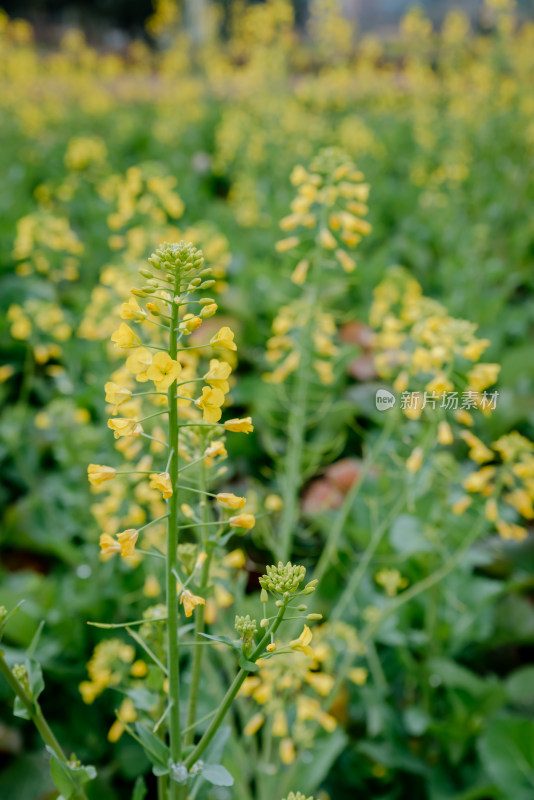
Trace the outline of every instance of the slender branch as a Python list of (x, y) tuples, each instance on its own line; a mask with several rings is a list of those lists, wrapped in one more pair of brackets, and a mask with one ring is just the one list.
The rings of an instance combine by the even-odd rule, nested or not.
[[(207, 729), (194, 749), (185, 760), (185, 765), (189, 768), (199, 759), (211, 741), (221, 724), (226, 714), (249, 672), (248, 670), (241, 668), (237, 673), (234, 679), (222, 700), (216, 715)], [(263, 652), (265, 647), (283, 620), (285, 609), (285, 605), (281, 607), (275, 620), (262, 638), (249, 660), (255, 662)]]
[[(176, 400), (176, 383), (174, 382), (168, 389), (169, 401), (169, 444), (173, 451), (169, 471), (173, 493), (168, 502), (167, 558), (166, 563), (166, 586), (168, 657), (169, 695), (171, 706), (169, 721), (170, 745), (171, 758), (175, 762), (179, 762), (181, 758), (180, 686), (179, 673), (178, 601), (175, 573), (177, 566), (178, 531), (178, 471), (179, 467), (178, 446), (178, 408)], [(179, 319), (179, 308), (173, 303), (170, 336), (169, 355), (175, 361), (177, 356), (177, 334)], [(175, 800), (178, 795), (178, 785), (171, 781), (170, 800)], [(175, 294), (179, 283), (179, 273), (177, 274)]]

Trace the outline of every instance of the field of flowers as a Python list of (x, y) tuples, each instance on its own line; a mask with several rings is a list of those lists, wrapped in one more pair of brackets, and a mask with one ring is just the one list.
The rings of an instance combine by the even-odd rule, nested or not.
[(236, 7), (225, 37), (214, 14), (202, 44), (185, 37), (173, 0), (161, 0), (147, 24), (150, 41), (135, 41), (121, 54), (92, 49), (78, 30), (68, 30), (55, 50), (41, 47), (27, 22), (0, 15), (0, 306), (1, 587), (0, 591), (0, 796), (5, 800), (189, 800), (372, 800), (531, 800), (534, 795), (534, 356), (534, 188), (534, 24), (517, 20), (512, 0), (486, 0), (475, 28), (461, 12), (451, 12), (438, 32), (419, 10), (410, 12), (392, 37), (356, 36), (333, 0), (315, 0), (305, 34), (296, 32), (290, 0)]

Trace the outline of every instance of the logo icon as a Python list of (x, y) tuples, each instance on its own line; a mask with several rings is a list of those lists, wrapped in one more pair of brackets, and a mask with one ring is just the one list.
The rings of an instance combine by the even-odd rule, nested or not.
[(380, 389), (376, 391), (375, 401), (377, 410), (381, 411), (385, 411), (393, 407), (396, 402), (396, 398), (394, 394), (389, 391), (385, 389)]

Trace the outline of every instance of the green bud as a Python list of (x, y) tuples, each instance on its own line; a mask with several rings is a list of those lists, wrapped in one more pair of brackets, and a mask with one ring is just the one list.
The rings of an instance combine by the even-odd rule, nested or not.
[(155, 292), (156, 288), (148, 284), (146, 284), (140, 288), (146, 294), (151, 294)]
[(302, 604), (297, 607), (297, 610), (302, 612), (307, 610), (307, 606), (304, 604)]
[(131, 294), (137, 297), (144, 298), (146, 297), (146, 293), (143, 291), (139, 289), (133, 289), (129, 290)]
[(263, 628), (267, 627), (268, 626), (269, 620), (266, 618), (262, 618), (260, 622), (260, 627)]
[(317, 613), (311, 613), (307, 615), (307, 619), (311, 621), (317, 621), (322, 619), (324, 615)]
[(145, 268), (140, 268), (139, 270), (139, 274), (146, 278), (153, 278), (153, 275), (151, 271)]
[(202, 298), (198, 301), (201, 306), (208, 305), (209, 305), (216, 302), (213, 298), (205, 297), (206, 298)]
[(286, 598), (298, 592), (300, 583), (303, 581), (306, 571), (305, 567), (300, 565), (294, 565), (289, 562), (284, 565), (281, 561), (276, 565), (266, 566), (266, 574), (259, 579), (260, 585), (267, 590), (276, 594), (282, 594)]
[(210, 288), (216, 284), (215, 280), (207, 280), (209, 281), (204, 281), (200, 286), (201, 289), (205, 289)]
[(268, 602), (268, 595), (267, 591), (263, 588), (261, 590), (260, 597), (261, 603), (265, 604), (266, 603)]

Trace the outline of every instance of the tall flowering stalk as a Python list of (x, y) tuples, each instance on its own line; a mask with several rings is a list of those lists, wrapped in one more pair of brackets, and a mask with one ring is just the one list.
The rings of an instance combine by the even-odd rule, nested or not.
[[(220, 765), (210, 771), (200, 759), (218, 729), (248, 674), (257, 669), (255, 662), (275, 651), (274, 634), (281, 624), (292, 597), (313, 592), (316, 582), (300, 588), (306, 569), (289, 564), (270, 567), (261, 582), (263, 588), (262, 603), (267, 604), (267, 590), (275, 596), (277, 614), (264, 618), (259, 626), (249, 617), (236, 617), (237, 641), (210, 635), (206, 641), (204, 608), (211, 584), (210, 568), (215, 550), (223, 545), (223, 534), (254, 527), (255, 517), (244, 509), (247, 500), (230, 492), (210, 492), (211, 484), (221, 472), (220, 461), (226, 457), (225, 431), (249, 433), (254, 429), (250, 418), (221, 421), (236, 346), (231, 328), (221, 327), (203, 344), (196, 333), (205, 320), (213, 316), (218, 308), (213, 299), (201, 295), (214, 284), (202, 254), (191, 243), (165, 244), (149, 259), (150, 269), (140, 270), (146, 281), (120, 309), (123, 321), (110, 337), (116, 348), (127, 352), (126, 362), (106, 385), (106, 398), (113, 414), (108, 423), (124, 456), (138, 462), (125, 470), (99, 464), (89, 464), (88, 477), (96, 491), (101, 491), (120, 474), (137, 483), (135, 495), (147, 503), (149, 520), (140, 528), (114, 532), (106, 525), (105, 502), (98, 509), (99, 518), (106, 527), (99, 540), (104, 560), (118, 554), (134, 565), (144, 556), (164, 560), (165, 608), (145, 612), (139, 633), (127, 626), (127, 631), (160, 669), (160, 703), (146, 715), (130, 704), (118, 711), (118, 727), (110, 732), (112, 740), (125, 729), (142, 743), (158, 777), (158, 798), (185, 798), (188, 784), (201, 774), (205, 780), (230, 786), (232, 779)], [(201, 737), (197, 738), (197, 706), (201, 681), (204, 648), (210, 639), (232, 646), (238, 653), (238, 671)], [(88, 703), (101, 692), (135, 655), (118, 641), (90, 663), (90, 679), (79, 687)], [(191, 646), (189, 694), (185, 698), (180, 679), (185, 660), (181, 645)], [(195, 616), (193, 641), (182, 642), (179, 631), (182, 609), (186, 617)], [(166, 634), (163, 650), (149, 626), (165, 620)], [(168, 744), (149, 738), (167, 728)], [(205, 353), (220, 356), (209, 360), (206, 372), (200, 367)], [(121, 491), (110, 507), (121, 514)], [(166, 456), (166, 464), (153, 465), (153, 454)], [(150, 333), (150, 343), (143, 343), (137, 331)], [(141, 454), (143, 438), (147, 440), (151, 454)], [(154, 389), (135, 391), (138, 384), (153, 384)], [(142, 676), (142, 671), (134, 663), (130, 675)], [(122, 518), (125, 522), (131, 518), (131, 509)], [(137, 544), (143, 530), (143, 547)]]
[[(300, 290), (300, 296), (282, 308), (273, 323), (273, 335), (268, 342), (267, 359), (272, 368), (265, 378), (269, 383), (280, 384), (293, 377), (289, 403), (290, 411), (287, 422), (287, 446), (280, 465), (279, 483), (283, 504), (278, 538), (282, 558), (290, 557), (293, 536), (299, 517), (299, 492), (310, 466), (306, 438), (315, 403), (324, 402), (324, 386), (332, 386), (336, 380), (336, 359), (340, 351), (336, 343), (337, 328), (334, 313), (339, 307), (339, 295), (347, 290), (347, 277), (356, 270), (357, 264), (350, 253), (371, 230), (371, 224), (366, 220), (369, 186), (349, 156), (336, 148), (327, 148), (320, 151), (307, 168), (297, 164), (291, 174), (291, 181), (297, 193), (291, 204), (291, 213), (280, 221), (281, 230), (292, 234), (276, 242), (276, 251), (293, 261), (291, 280)], [(346, 275), (345, 280), (332, 278), (340, 273)], [(314, 386), (317, 382), (321, 388), (314, 393)], [(328, 440), (325, 450), (333, 443)]]

